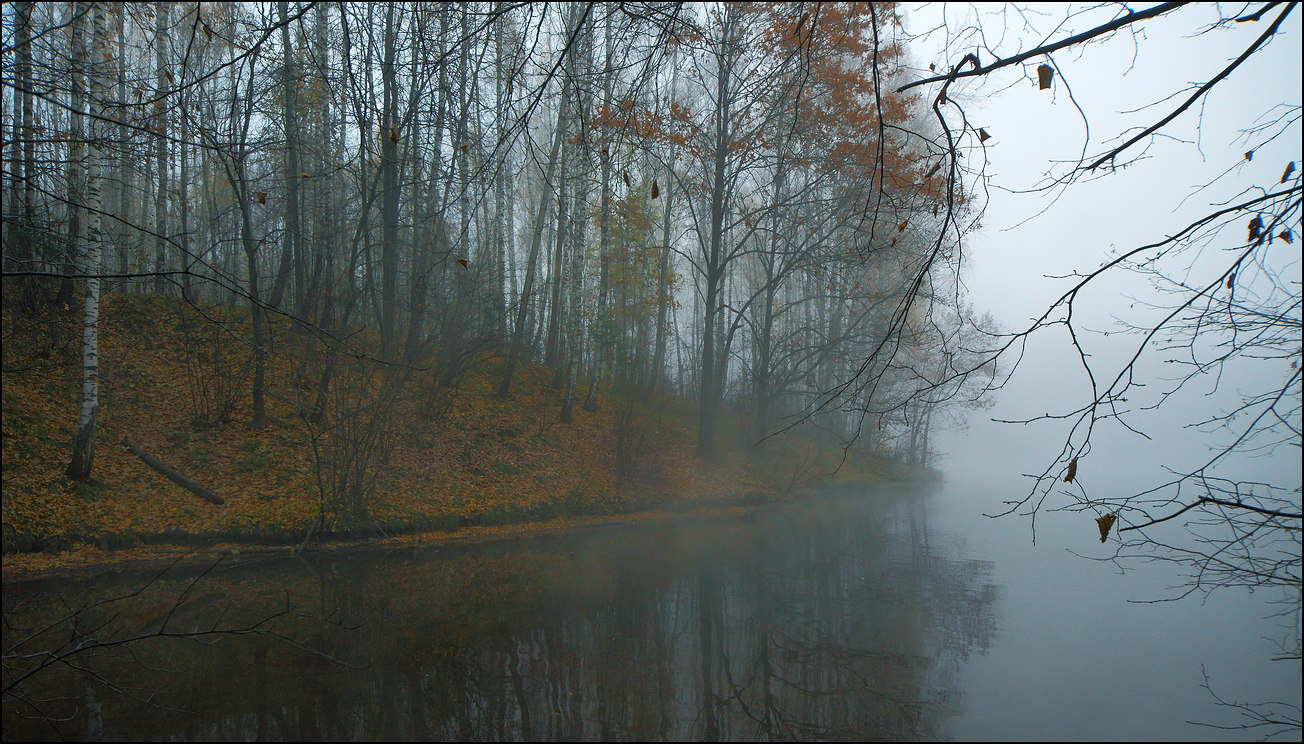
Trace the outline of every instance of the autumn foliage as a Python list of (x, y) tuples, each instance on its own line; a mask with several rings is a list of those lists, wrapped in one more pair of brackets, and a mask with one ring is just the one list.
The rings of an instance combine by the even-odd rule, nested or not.
[[(58, 342), (77, 321), (74, 310), (41, 320), (7, 308), (4, 315), (3, 496), (4, 574), (35, 568), (121, 560), (159, 551), (236, 542), (297, 546), (317, 522), (324, 537), (374, 538), (403, 532), (455, 530), (672, 507), (749, 503), (813, 486), (831, 473), (837, 458), (808, 442), (792, 441), (762, 465), (735, 448), (717, 464), (704, 464), (691, 455), (693, 440), (689, 402), (665, 399), (632, 407), (603, 394), (596, 412), (579, 412), (570, 425), (558, 423), (550, 370), (526, 364), (517, 394), (504, 401), (493, 394), (501, 359), (486, 355), (432, 416), (430, 392), (440, 370), (435, 366), (369, 374), (361, 362), (341, 366), (333, 384), (336, 396), (357, 385), (390, 385), (384, 416), (387, 440), (362, 501), (349, 508), (322, 496), (322, 469), (330, 465), (323, 453), (339, 435), (326, 416), (313, 424), (305, 382), (307, 341), (282, 323), (269, 328), (281, 350), (268, 372), (268, 427), (258, 431), (248, 425), (248, 346), (242, 342), (248, 317), (232, 309), (191, 308), (179, 300), (149, 295), (107, 295), (102, 353), (107, 373), (95, 477), (81, 484), (64, 476), (67, 445), (75, 428), (77, 377), (74, 351)], [(125, 438), (221, 495), (226, 505), (211, 505), (160, 476), (118, 444)], [(617, 468), (618, 450), (630, 448), (630, 416), (637, 423), (639, 468)], [(227, 376), (232, 395), (212, 391)], [(866, 474), (849, 468), (840, 477)]]

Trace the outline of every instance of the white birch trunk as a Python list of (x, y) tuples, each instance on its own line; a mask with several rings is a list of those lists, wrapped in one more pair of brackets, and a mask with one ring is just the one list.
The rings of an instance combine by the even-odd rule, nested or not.
[(89, 121), (88, 166), (85, 192), (87, 207), (84, 241), (86, 248), (84, 270), (88, 275), (83, 326), (82, 361), (83, 373), (81, 414), (72, 457), (67, 473), (70, 478), (81, 481), (89, 478), (94, 458), (95, 430), (98, 406), (98, 331), (100, 280), (96, 275), (101, 271), (101, 252), (102, 230), (101, 207), (102, 137), (106, 128), (104, 124), (106, 91), (104, 71), (112, 61), (105, 32), (105, 11), (102, 4), (96, 3), (92, 5), (92, 29), (89, 46), (92, 59), (89, 66), (90, 106), (93, 114)]

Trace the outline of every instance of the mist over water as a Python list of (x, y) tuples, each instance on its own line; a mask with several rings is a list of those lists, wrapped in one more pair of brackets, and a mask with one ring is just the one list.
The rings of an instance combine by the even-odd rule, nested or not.
[[(989, 564), (968, 559), (948, 540), (935, 541), (927, 526), (926, 504), (907, 493), (870, 498), (847, 497), (759, 511), (745, 518), (665, 528), (631, 528), (475, 548), (230, 567), (206, 579), (192, 593), (213, 598), (184, 622), (255, 619), (291, 602), (295, 612), (273, 624), (316, 654), (263, 638), (223, 637), (213, 646), (159, 644), (134, 659), (112, 656), (97, 661), (105, 678), (117, 681), (129, 695), (94, 687), (103, 720), (88, 720), (85, 709), (71, 706), (63, 729), (18, 726), (23, 736), (84, 735), (100, 727), (113, 738), (663, 739), (936, 739), (964, 698), (953, 682), (960, 665), (991, 638), (995, 591), (988, 580)], [(54, 596), (112, 596), (142, 579), (134, 577), (85, 587), (31, 585), (6, 593), (7, 613), (38, 626), (40, 609), (58, 606)], [(126, 615), (140, 622), (164, 614), (188, 580), (179, 576), (132, 604)], [(84, 678), (47, 679), (53, 696), (86, 697)], [(203, 694), (217, 684), (224, 694)]]
[[(975, 421), (971, 431), (944, 436), (942, 446), (952, 448), (944, 464), (950, 483), (929, 502), (935, 531), (964, 535), (967, 554), (990, 562), (1002, 595), (996, 615), (997, 633), (988, 651), (965, 666), (961, 676), (967, 702), (950, 733), (960, 739), (1057, 739), (1246, 740), (1268, 732), (1233, 728), (1249, 721), (1236, 711), (1220, 706), (1202, 684), (1207, 673), (1210, 688), (1228, 702), (1284, 702), (1300, 705), (1300, 661), (1273, 659), (1297, 632), (1298, 600), (1278, 591), (1223, 587), (1208, 594), (1190, 591), (1189, 571), (1169, 562), (1114, 561), (1116, 538), (1102, 545), (1092, 513), (1056, 511), (1053, 497), (1034, 519), (1016, 513), (995, 519), (984, 516), (1007, 510), (1006, 502), (1027, 497), (1032, 480), (1018, 475), (1042, 464), (1034, 457), (1049, 445), (1030, 428)], [(1115, 472), (1092, 473), (1089, 488), (1096, 493), (1135, 488), (1148, 469), (1124, 457)], [(1182, 521), (1155, 537), (1177, 539), (1186, 533)], [(984, 442), (986, 451), (1009, 453), (1003, 457), (983, 457), (976, 442)], [(1199, 725), (1195, 722), (1234, 727), (1229, 731)]]
[[(1129, 604), (1165, 595), (1165, 566), (1127, 573), (1073, 554), (1101, 547), (1085, 518), (1042, 520), (1034, 547), (1024, 523), (976, 516), (996, 493), (974, 484), (951, 483), (939, 492), (858, 493), (764, 508), (744, 517), (665, 527), (620, 527), (567, 536), (471, 547), (252, 562), (221, 567), (193, 587), (178, 610), (171, 607), (195, 575), (179, 572), (115, 609), (100, 638), (148, 626), (172, 610), (174, 627), (241, 624), (292, 608), (269, 625), (295, 645), (263, 636), (216, 636), (214, 644), (154, 640), (87, 661), (106, 684), (84, 674), (50, 674), (33, 686), (69, 719), (56, 726), (7, 717), (6, 737), (184, 739), (802, 739), (940, 739), (1243, 738), (1242, 733), (1192, 727), (1186, 720), (1226, 721), (1200, 686), (1202, 664), (1216, 690), (1236, 699), (1299, 699), (1299, 664), (1269, 662), (1263, 597), (1227, 592), (1200, 603)], [(59, 604), (121, 595), (144, 579), (127, 576), (76, 586), (51, 581), (19, 585), (5, 592), (6, 614), (20, 624), (40, 625)]]

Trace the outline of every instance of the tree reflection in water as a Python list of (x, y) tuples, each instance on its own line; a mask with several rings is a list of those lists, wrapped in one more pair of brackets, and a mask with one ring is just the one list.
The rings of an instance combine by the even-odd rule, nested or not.
[[(604, 740), (627, 739), (936, 739), (961, 701), (953, 680), (971, 651), (985, 649), (994, 633), (995, 593), (988, 563), (964, 558), (959, 543), (928, 532), (925, 498), (916, 497), (836, 497), (759, 511), (746, 518), (675, 527), (616, 528), (498, 545), (235, 566), (204, 578), (203, 590), (218, 600), (193, 611), (195, 627), (268, 615), (290, 604), (296, 611), (277, 619), (276, 632), (315, 652), (263, 636), (220, 636), (211, 644), (159, 639), (84, 661), (85, 671), (48, 674), (31, 688), (53, 724), (5, 702), (5, 738), (314, 739)], [(109, 596), (124, 585), (71, 586), (26, 585), (6, 593), (6, 619), (17, 626), (36, 627), (57, 596)], [(187, 578), (180, 576), (118, 607), (117, 624), (143, 626), (165, 613)], [(87, 716), (87, 689), (95, 689), (100, 710)], [(89, 687), (92, 672), (113, 685)]]

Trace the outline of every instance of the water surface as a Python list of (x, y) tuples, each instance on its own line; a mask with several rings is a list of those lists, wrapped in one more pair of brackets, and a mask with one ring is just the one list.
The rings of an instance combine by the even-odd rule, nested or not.
[[(73, 613), (76, 623), (55, 625), (18, 648), (23, 654), (84, 648), (69, 664), (53, 664), (17, 687), (27, 702), (5, 702), (4, 738), (610, 740), (1189, 738), (1228, 734), (1184, 723), (1193, 716), (1217, 717), (1199, 677), (1202, 662), (1218, 684), (1246, 695), (1265, 690), (1299, 697), (1298, 668), (1273, 667), (1257, 631), (1262, 613), (1256, 603), (1136, 605), (1125, 599), (1164, 587), (1152, 576), (1122, 575), (1067, 552), (1077, 534), (1042, 534), (1035, 549), (1022, 523), (977, 517), (985, 493), (952, 485), (939, 493), (912, 491), (851, 493), (758, 510), (744, 517), (668, 526), (627, 526), (477, 546), (319, 555), (300, 560), (229, 560), (209, 570), (173, 570), (141, 589), (151, 576), (127, 575), (88, 583), (34, 582), (5, 588), (6, 647)], [(5, 669), (7, 687), (22, 665)], [(183, 637), (149, 637), (161, 628)]]

